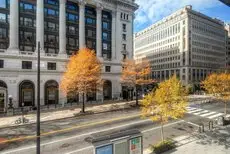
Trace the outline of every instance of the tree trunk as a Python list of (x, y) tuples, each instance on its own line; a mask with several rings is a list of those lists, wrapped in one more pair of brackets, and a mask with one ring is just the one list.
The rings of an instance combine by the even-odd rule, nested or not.
[(164, 140), (164, 135), (163, 126), (163, 122), (161, 122), (161, 135), (162, 143)]
[(227, 101), (223, 102), (225, 103), (225, 115), (227, 115)]
[(136, 106), (138, 106), (138, 93), (137, 84), (136, 87)]
[(85, 100), (84, 96), (85, 96), (83, 92), (82, 96), (83, 94), (83, 98), (82, 109), (82, 113), (85, 113), (85, 102), (84, 98)]

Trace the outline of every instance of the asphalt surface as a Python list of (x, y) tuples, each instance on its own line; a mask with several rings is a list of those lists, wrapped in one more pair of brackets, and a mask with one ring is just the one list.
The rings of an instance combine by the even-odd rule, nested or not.
[[(150, 144), (158, 143), (161, 139), (160, 132), (160, 127), (159, 123), (150, 121), (149, 119), (144, 119), (139, 116), (140, 113), (138, 109), (134, 109), (132, 110), (128, 110), (104, 113), (93, 115), (89, 115), (53, 121), (41, 123), (41, 131), (43, 135), (41, 138), (41, 154), (62, 154), (66, 153), (71, 154), (93, 154), (93, 146), (89, 143), (84, 140), (88, 137), (93, 133), (97, 133), (107, 131), (117, 131), (122, 130), (137, 129), (141, 131), (143, 135), (143, 146), (145, 150)], [(33, 137), (36, 133), (36, 125), (34, 124), (29, 125), (7, 128), (0, 129), (0, 141), (7, 141), (4, 143), (0, 143), (0, 153), (7, 154), (33, 154), (37, 152), (35, 147), (36, 143), (36, 138)], [(172, 138), (183, 135), (190, 134), (198, 130), (198, 125), (202, 123), (206, 126), (205, 129), (209, 128), (208, 127), (208, 122), (213, 119), (193, 114), (197, 111), (204, 109), (211, 112), (214, 111), (218, 113), (223, 111), (224, 104), (220, 103), (207, 103), (205, 104), (192, 106), (194, 112), (190, 114), (185, 114), (183, 119), (174, 120), (170, 120), (168, 124), (166, 124), (164, 128), (164, 132), (165, 138)]]

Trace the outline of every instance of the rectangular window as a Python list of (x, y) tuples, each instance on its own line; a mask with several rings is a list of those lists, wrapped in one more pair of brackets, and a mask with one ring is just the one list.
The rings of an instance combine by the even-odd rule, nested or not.
[(123, 32), (126, 32), (126, 24), (123, 24), (123, 26), (122, 24)]
[(87, 40), (87, 42), (86, 43), (88, 48), (93, 48), (93, 42), (91, 40)]
[(93, 37), (93, 31), (88, 29), (87, 32), (87, 37)]
[(69, 38), (69, 45), (72, 46), (76, 46), (76, 40), (73, 38)]
[(69, 26), (69, 33), (71, 34), (75, 34), (76, 33), (75, 28), (74, 26)]
[(7, 4), (7, 1), (5, 0), (1, 0), (0, 4), (0, 8), (6, 8)]
[(48, 35), (48, 39), (47, 37), (48, 41), (48, 43), (52, 43), (50, 44), (56, 43), (56, 40), (55, 35)]
[(48, 22), (47, 29), (53, 31), (55, 30), (55, 23)]
[(67, 9), (74, 11), (77, 11), (78, 9), (78, 8), (76, 4), (77, 3), (69, 2), (68, 0), (67, 5)]
[(103, 33), (103, 40), (108, 40), (108, 33), (104, 32)]
[[(0, 22), (2, 22), (6, 23), (7, 22), (6, 18), (7, 20), (6, 15), (7, 14), (0, 13)], [(1, 3), (1, 2), (0, 1), (0, 3)]]
[(67, 15), (69, 15), (67, 17), (68, 21), (74, 21), (74, 22), (78, 20), (78, 16), (73, 14), (68, 13)]
[(0, 28), (0, 38), (3, 39), (7, 37), (6, 32), (6, 28)]
[(123, 60), (127, 59), (126, 58), (126, 54), (123, 54)]
[(32, 61), (22, 61), (22, 69), (32, 69)]
[(122, 37), (123, 41), (126, 41), (126, 34), (122, 34)]
[(103, 29), (109, 29), (109, 23), (108, 22), (104, 22), (102, 23)]
[(111, 72), (111, 66), (105, 66), (105, 72)]
[(34, 51), (32, 46), (24, 46), (24, 50), (27, 51), (33, 52)]
[(24, 26), (33, 27), (33, 20), (30, 18), (24, 18)]
[(86, 24), (96, 25), (94, 24), (96, 24), (95, 19), (90, 18), (86, 18)]
[(48, 62), (47, 65), (47, 69), (50, 70), (56, 70), (56, 63)]
[(108, 50), (108, 44), (107, 43), (103, 43), (103, 50)]
[(107, 14), (103, 14), (102, 17), (106, 19), (109, 19), (109, 15)]
[(0, 60), (0, 68), (4, 68), (4, 60)]
[(45, 11), (47, 11), (47, 15), (56, 16), (57, 16), (58, 13), (56, 13), (58, 12), (52, 9), (46, 9), (45, 7)]
[(24, 32), (24, 38), (26, 42), (33, 42), (33, 36), (32, 32)]
[(122, 44), (123, 51), (126, 51), (126, 44)]
[(29, 4), (24, 4), (24, 10), (33, 11), (33, 5)]
[(56, 5), (58, 5), (58, 1), (56, 0), (47, 0), (47, 4)]

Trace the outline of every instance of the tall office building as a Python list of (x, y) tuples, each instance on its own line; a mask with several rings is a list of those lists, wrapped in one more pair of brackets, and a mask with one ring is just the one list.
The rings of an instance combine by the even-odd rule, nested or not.
[(219, 20), (211, 18), (192, 9), (192, 6), (186, 6), (183, 8), (178, 10), (170, 15), (155, 23), (149, 27), (135, 34), (134, 43), (135, 44), (134, 53), (136, 59), (145, 58), (150, 60), (152, 68), (152, 77), (160, 81), (167, 79), (173, 74), (176, 74), (184, 84), (191, 84), (195, 86), (211, 72), (219, 69), (225, 67), (226, 59), (226, 53), (225, 44), (226, 46), (224, 23)]
[(61, 77), (64, 71), (70, 55), (75, 52), (80, 48), (87, 47), (96, 51), (96, 54), (103, 64), (102, 77), (105, 81), (103, 88), (103, 93), (88, 94), (87, 99), (92, 101), (106, 99), (111, 99), (120, 95), (122, 88), (120, 83), (121, 63), (123, 57), (133, 57), (133, 25), (134, 13), (138, 6), (134, 0), (36, 0), (1, 0), (0, 3), (0, 109), (1, 111), (8, 106), (8, 96), (12, 95), (14, 107), (31, 106), (36, 106), (36, 91), (37, 87), (36, 83), (37, 57), (37, 45), (40, 41), (41, 49), (41, 105), (62, 103), (72, 101), (78, 101), (79, 97), (64, 97), (59, 88)]
[(230, 65), (230, 24), (226, 24), (225, 26), (226, 32), (226, 49), (227, 51), (226, 50), (227, 58), (227, 66), (229, 69)]

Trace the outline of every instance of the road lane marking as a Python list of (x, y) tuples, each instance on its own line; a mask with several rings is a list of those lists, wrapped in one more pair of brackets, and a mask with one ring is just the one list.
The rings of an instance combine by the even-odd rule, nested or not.
[[(90, 146), (80, 149), (72, 151), (65, 153), (66, 154), (73, 154), (77, 152), (83, 151), (88, 149), (93, 148), (93, 146)], [(169, 126), (177, 124), (183, 122), (187, 122), (183, 120), (179, 120), (181, 121), (178, 121), (164, 125), (164, 127), (169, 127)], [(160, 127), (162, 126), (158, 126), (150, 129), (147, 129), (140, 132), (144, 133), (158, 129), (162, 128)]]
[[(44, 146), (56, 143), (61, 142), (72, 139), (80, 138), (81, 137), (90, 135), (96, 133), (107, 131), (115, 129), (124, 127), (129, 126), (134, 124), (143, 123), (148, 121), (152, 121), (150, 119), (146, 119), (144, 120), (139, 120), (139, 121), (126, 124), (118, 126), (112, 127), (106, 129), (102, 129), (97, 131), (94, 131), (79, 135), (73, 136), (71, 137), (58, 140), (56, 140), (54, 141), (41, 144), (41, 147)], [(9, 154), (17, 152), (31, 149), (36, 148), (36, 146), (34, 145), (32, 146), (30, 146), (26, 147), (13, 150), (4, 152), (3, 154)], [(179, 120), (181, 121), (178, 121), (164, 125), (164, 127), (166, 127), (176, 124), (183, 122), (185, 121), (183, 120)], [(159, 129), (162, 127), (160, 126), (156, 127), (146, 130), (142, 131), (141, 132), (143, 133), (154, 130)]]
[(223, 113), (219, 113), (208, 117), (207, 118), (211, 119), (224, 115)]
[[(192, 125), (199, 127), (200, 126), (196, 124), (188, 121), (183, 120), (179, 120), (181, 121), (178, 121), (164, 125), (164, 127), (166, 127), (177, 124), (183, 122), (185, 122)], [(87, 147), (73, 151), (65, 153), (66, 154), (74, 154), (74, 153), (82, 151), (93, 148), (92, 146), (89, 146)], [(160, 126), (156, 127), (153, 128), (149, 129), (147, 129), (140, 132), (145, 133), (146, 133), (146, 132), (154, 130), (159, 129), (162, 127)]]
[[(118, 126), (112, 127), (106, 129), (102, 129), (100, 130), (94, 131), (79, 135), (73, 136), (71, 137), (58, 140), (56, 140), (54, 141), (41, 144), (41, 147), (44, 146), (56, 143), (65, 141), (67, 140), (79, 138), (83, 136), (87, 136), (92, 134), (101, 132), (106, 131), (107, 131), (120, 128), (128, 126), (135, 124), (142, 123), (149, 121), (152, 121), (149, 119), (144, 119), (146, 120), (141, 120), (134, 122)], [(30, 146), (26, 147), (13, 150), (4, 152), (3, 154), (10, 154), (16, 152), (30, 149), (35, 148), (37, 147), (34, 145), (32, 146)]]
[[(45, 133), (41, 133), (40, 137), (41, 137), (53, 134), (64, 132), (72, 131), (72, 130), (81, 128), (86, 127), (102, 124), (109, 123), (121, 120), (129, 119), (132, 118), (139, 117), (142, 115), (140, 114), (136, 114), (134, 115), (121, 117), (108, 120), (95, 122), (94, 123), (90, 122), (88, 122), (78, 125), (76, 125), (72, 127), (67, 128), (54, 131), (47, 132)], [(35, 135), (30, 135), (32, 136), (28, 136), (15, 138), (10, 139), (0, 142), (0, 144), (5, 143), (13, 142), (16, 141), (20, 141), (26, 139), (33, 139), (38, 137)]]
[(212, 111), (214, 112), (210, 112), (205, 114), (199, 115), (202, 117), (208, 116), (214, 114), (216, 114), (216, 112)]
[(198, 108), (190, 107), (186, 107), (186, 109), (190, 111), (193, 110), (197, 109)]
[(204, 110), (202, 109), (197, 109), (192, 111), (186, 112), (189, 113), (193, 113), (198, 112)]
[(209, 112), (208, 110), (204, 110), (204, 111), (196, 113), (193, 114), (195, 115), (199, 115)]
[(89, 146), (87, 147), (73, 151), (65, 153), (66, 154), (71, 154), (82, 151), (87, 150), (95, 147), (91, 146)]

